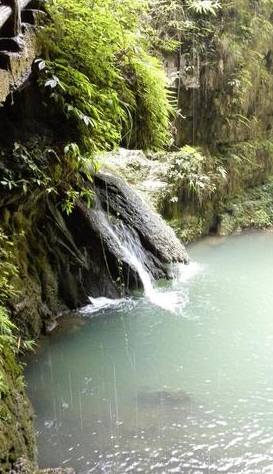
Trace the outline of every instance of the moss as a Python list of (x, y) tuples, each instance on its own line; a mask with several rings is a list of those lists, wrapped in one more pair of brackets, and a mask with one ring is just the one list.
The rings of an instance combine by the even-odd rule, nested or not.
[(186, 244), (187, 244), (197, 239), (208, 232), (207, 224), (206, 220), (199, 216), (187, 215), (180, 219), (174, 219), (167, 222), (174, 230), (177, 236)]
[(218, 234), (222, 236), (224, 236), (232, 234), (236, 229), (236, 221), (233, 216), (228, 213), (225, 213), (220, 216), (220, 223), (218, 227)]
[(227, 146), (221, 146), (218, 151), (218, 156), (227, 171), (228, 179), (225, 194), (234, 195), (243, 192), (246, 188), (256, 186), (262, 183), (273, 171), (273, 140), (264, 139), (262, 140), (251, 140), (251, 141), (235, 143)]
[(178, 147), (190, 142), (197, 145), (206, 143), (213, 150), (223, 143), (230, 144), (249, 141), (254, 139), (272, 139), (272, 130), (271, 119), (273, 111), (272, 40), (273, 36), (272, 9), (271, 3), (266, 1), (254, 2), (236, 0), (230, 2), (221, 2), (221, 7), (216, 18), (208, 18), (205, 27), (201, 15), (197, 20), (195, 41), (197, 52), (192, 55), (192, 43), (190, 38), (183, 42), (181, 63), (186, 62), (187, 68), (191, 75), (194, 70), (195, 79), (198, 89), (187, 88), (187, 82), (180, 84), (179, 106), (183, 112), (183, 117), (178, 117), (177, 123), (178, 135), (176, 141)]
[(227, 235), (239, 229), (251, 228), (262, 229), (273, 225), (273, 176), (263, 185), (249, 189), (242, 194), (228, 201), (224, 207), (224, 212), (221, 213), (218, 231), (220, 235)]
[(0, 398), (0, 473), (8, 473), (12, 465), (21, 455), (32, 461), (35, 459), (35, 445), (33, 425), (33, 413), (29, 402), (25, 393), (21, 369), (11, 353), (7, 348), (2, 356), (3, 362), (2, 373), (4, 377), (5, 389)]

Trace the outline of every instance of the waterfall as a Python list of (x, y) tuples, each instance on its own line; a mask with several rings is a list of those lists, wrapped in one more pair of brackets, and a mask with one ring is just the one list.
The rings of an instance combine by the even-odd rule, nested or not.
[(109, 231), (116, 243), (120, 247), (122, 254), (126, 260), (139, 276), (144, 288), (144, 294), (151, 300), (155, 290), (154, 289), (152, 279), (145, 267), (143, 251), (140, 240), (136, 232), (130, 229), (130, 230), (122, 223), (124, 222), (119, 222), (112, 226), (109, 223)]
[(119, 247), (123, 257), (135, 271), (138, 275), (142, 283), (144, 290), (144, 295), (154, 304), (162, 308), (173, 312), (180, 306), (181, 302), (178, 298), (177, 294), (173, 292), (164, 292), (160, 291), (154, 287), (154, 282), (145, 265), (145, 251), (142, 246), (137, 232), (131, 228), (129, 229), (121, 220), (112, 225), (107, 221), (109, 228), (108, 230), (116, 244)]
[[(96, 231), (103, 248), (103, 254), (109, 273), (112, 269), (108, 266), (107, 255), (114, 256), (128, 272), (126, 288), (130, 287), (131, 281), (129, 273), (137, 275), (144, 288), (144, 296), (155, 305), (172, 312), (176, 311), (183, 303), (179, 297), (177, 291), (172, 291), (157, 288), (154, 282), (154, 278), (166, 277), (169, 273), (167, 266), (173, 261), (186, 263), (188, 259), (184, 249), (175, 236), (159, 217), (145, 206), (141, 200), (137, 201), (138, 207), (130, 207), (124, 193), (125, 204), (122, 200), (117, 203), (106, 193), (105, 200), (107, 205), (105, 210), (97, 194), (95, 203), (89, 216), (91, 225)], [(105, 306), (107, 303), (104, 298), (95, 301), (90, 297), (91, 304)], [(135, 219), (140, 206), (143, 206), (143, 213)], [(117, 265), (110, 261), (110, 265), (116, 270)]]

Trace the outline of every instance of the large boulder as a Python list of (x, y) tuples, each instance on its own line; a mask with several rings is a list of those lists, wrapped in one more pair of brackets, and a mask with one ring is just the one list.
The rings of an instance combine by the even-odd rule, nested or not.
[[(94, 230), (101, 237), (110, 253), (116, 253), (119, 259), (129, 264), (124, 247), (130, 247), (128, 240), (131, 238), (131, 246), (134, 245), (135, 249), (130, 248), (139, 258), (153, 278), (169, 277), (170, 273), (170, 264), (174, 262), (188, 263), (188, 257), (185, 248), (176, 236), (174, 232), (157, 213), (152, 210), (138, 193), (121, 178), (109, 173), (101, 171), (96, 177), (95, 182), (96, 201), (90, 216)], [(114, 222), (114, 228), (118, 229), (124, 244), (120, 249), (110, 229)]]

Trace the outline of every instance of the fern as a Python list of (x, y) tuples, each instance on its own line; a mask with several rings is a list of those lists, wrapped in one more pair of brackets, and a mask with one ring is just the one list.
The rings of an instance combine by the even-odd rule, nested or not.
[(191, 0), (189, 4), (189, 8), (194, 10), (196, 13), (201, 14), (211, 14), (215, 16), (216, 16), (217, 12), (221, 7), (221, 6), (218, 0)]
[(50, 21), (41, 34), (46, 59), (38, 62), (39, 84), (44, 89), (46, 97), (54, 102), (77, 128), (82, 145), (92, 151), (112, 148), (124, 142), (129, 146), (159, 148), (168, 143), (170, 137), (168, 131), (168, 116), (170, 108), (166, 91), (166, 79), (162, 64), (150, 54), (152, 47), (152, 40), (148, 32), (149, 27), (148, 0), (136, 0), (132, 3), (127, 0), (98, 0), (94, 3), (90, 0), (53, 0), (46, 5)]
[(12, 284), (12, 280), (17, 274), (17, 268), (14, 261), (13, 249), (13, 245), (11, 241), (0, 227), (0, 399), (7, 390), (6, 376), (4, 368), (5, 364), (6, 354), (10, 354), (14, 356), (24, 350), (31, 350), (34, 344), (30, 341), (25, 341), (21, 342), (17, 335), (17, 329), (10, 319), (5, 305), (8, 299), (16, 294)]

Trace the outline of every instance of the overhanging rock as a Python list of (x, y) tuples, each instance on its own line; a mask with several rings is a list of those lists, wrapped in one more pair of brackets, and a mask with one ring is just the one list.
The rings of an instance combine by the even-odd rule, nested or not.
[(31, 27), (28, 27), (23, 37), (21, 52), (0, 52), (0, 104), (4, 102), (10, 93), (20, 88), (27, 80), (31, 72), (33, 62), (37, 53), (37, 42), (35, 33)]
[(36, 8), (32, 9), (28, 9), (28, 5), (31, 5), (30, 0), (3, 0), (0, 4), (0, 105), (4, 102), (9, 94), (22, 87), (29, 77), (31, 72), (33, 62), (38, 51), (35, 27), (39, 22), (39, 20), (44, 13)]

